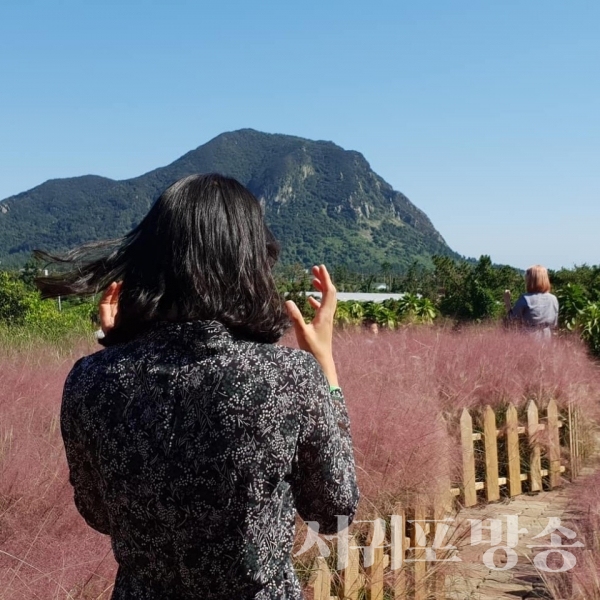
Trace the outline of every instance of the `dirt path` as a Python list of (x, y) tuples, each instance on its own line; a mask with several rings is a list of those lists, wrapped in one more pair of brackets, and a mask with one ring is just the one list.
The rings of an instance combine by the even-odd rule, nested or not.
[[(456, 563), (452, 574), (446, 578), (446, 600), (490, 600), (550, 598), (532, 558), (544, 549), (526, 547), (530, 545), (550, 545), (550, 533), (538, 539), (531, 539), (545, 530), (551, 517), (560, 519), (564, 522), (574, 516), (569, 512), (568, 497), (569, 485), (557, 490), (516, 497), (510, 501), (464, 509), (456, 517), (456, 527), (461, 527), (470, 534), (460, 546), (457, 554), (462, 562)], [(508, 522), (519, 523), (512, 529), (528, 529), (518, 534), (518, 543), (514, 548), (517, 560), (514, 566), (505, 570), (495, 570), (489, 566), (507, 567), (505, 551), (496, 550), (494, 559), (488, 554), (486, 567), (483, 554), (490, 549), (490, 530), (484, 527), (491, 525), (487, 519), (498, 519), (502, 524), (502, 545), (507, 545)], [(472, 535), (477, 536), (470, 525), (469, 519), (482, 521), (482, 544), (471, 545)], [(585, 478), (595, 471), (594, 467), (583, 468), (580, 478)], [(563, 536), (563, 544), (573, 543), (578, 540), (568, 540)], [(560, 559), (554, 552), (552, 557)]]

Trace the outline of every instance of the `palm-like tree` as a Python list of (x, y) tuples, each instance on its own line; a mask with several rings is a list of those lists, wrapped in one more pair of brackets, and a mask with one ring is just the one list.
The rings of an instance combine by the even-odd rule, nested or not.
[(398, 301), (397, 310), (402, 320), (406, 320), (411, 322), (426, 323), (431, 323), (437, 315), (437, 311), (432, 301), (428, 298), (421, 297), (416, 294), (409, 294), (407, 293)]
[(389, 329), (394, 329), (397, 324), (397, 317), (395, 312), (380, 303), (370, 302), (365, 304), (364, 313), (364, 320), (368, 322), (375, 323), (379, 326), (388, 328)]
[(338, 302), (334, 319), (334, 323), (339, 326), (343, 327), (354, 324), (354, 321), (349, 308), (349, 304), (346, 302)]

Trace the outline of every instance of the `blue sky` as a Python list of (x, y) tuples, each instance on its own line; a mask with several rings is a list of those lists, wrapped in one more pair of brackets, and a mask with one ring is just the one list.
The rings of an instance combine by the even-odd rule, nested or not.
[(5, 0), (0, 6), (0, 199), (55, 178), (94, 173), (121, 180), (166, 164), (222, 132), (246, 127), (325, 140), (362, 152), (376, 171), (427, 213), (452, 248), (467, 256), (491, 255), (494, 261), (521, 267), (537, 262), (553, 267), (600, 263), (600, 2), (541, 0), (472, 1), (431, 0), (427, 2), (331, 0), (293, 2), (189, 1), (156, 2), (144, 1)]

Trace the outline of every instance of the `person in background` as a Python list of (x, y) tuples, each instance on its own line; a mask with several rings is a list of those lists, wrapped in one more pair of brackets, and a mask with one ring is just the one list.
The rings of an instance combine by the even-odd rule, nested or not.
[(527, 330), (534, 334), (536, 338), (545, 339), (551, 338), (552, 331), (558, 324), (559, 305), (556, 296), (550, 293), (551, 287), (547, 269), (540, 265), (533, 265), (527, 269), (525, 276), (527, 292), (519, 297), (512, 307), (510, 290), (504, 290), (504, 301), (509, 320), (517, 321)]
[[(61, 427), (77, 509), (91, 527), (111, 537), (113, 551), (119, 566), (112, 598), (118, 600), (299, 600), (303, 595), (291, 561), (296, 514), (319, 525), (319, 533), (332, 534), (353, 519), (359, 499), (349, 421), (332, 354), (333, 319), (336, 307), (336, 290), (324, 265), (313, 267), (313, 285), (322, 295), (321, 302), (308, 298), (317, 315), (307, 324), (297, 306), (277, 293), (272, 271), (280, 249), (264, 221), (259, 201), (236, 180), (215, 174), (187, 176), (166, 189), (140, 224), (122, 239), (91, 245), (54, 259), (74, 264), (71, 271), (36, 281), (44, 296), (89, 295), (104, 289), (100, 310), (104, 349), (78, 361), (69, 374), (63, 392)], [(292, 323), (300, 350), (275, 344)]]

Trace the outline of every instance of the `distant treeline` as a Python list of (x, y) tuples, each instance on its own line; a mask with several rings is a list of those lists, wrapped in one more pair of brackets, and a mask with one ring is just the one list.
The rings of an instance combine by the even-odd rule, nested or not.
[[(383, 263), (378, 274), (360, 274), (339, 266), (332, 269), (334, 283), (340, 292), (374, 292), (381, 291), (406, 294), (402, 300), (379, 303), (344, 303), (339, 303), (338, 318), (340, 323), (376, 322), (379, 326), (393, 327), (405, 322), (429, 322), (440, 317), (460, 323), (503, 319), (505, 315), (503, 295), (505, 289), (510, 289), (514, 298), (525, 292), (524, 271), (505, 265), (495, 265), (489, 256), (483, 255), (476, 261), (458, 261), (446, 256), (433, 256), (433, 269), (414, 263), (404, 272), (394, 272), (389, 263)], [(579, 332), (593, 353), (600, 356), (600, 265), (591, 266), (584, 264), (569, 269), (549, 270), (553, 293), (557, 295), (560, 304), (559, 323), (561, 329)], [(303, 298), (302, 291), (310, 289), (310, 275), (301, 265), (282, 267), (278, 272), (280, 288), (290, 294), (310, 316), (310, 307)]]
[[(403, 272), (395, 271), (389, 263), (382, 263), (378, 274), (353, 272), (344, 267), (331, 267), (332, 277), (339, 292), (388, 292), (405, 294), (401, 300), (387, 300), (381, 303), (366, 302), (339, 302), (336, 321), (342, 326), (376, 323), (380, 327), (394, 328), (405, 323), (430, 323), (440, 318), (460, 323), (502, 319), (505, 314), (503, 295), (504, 289), (511, 289), (514, 298), (525, 291), (524, 272), (509, 266), (493, 264), (489, 256), (483, 255), (476, 261), (458, 261), (446, 256), (433, 256), (433, 268), (427, 268), (416, 262)], [(80, 299), (63, 299), (60, 304), (55, 300), (42, 301), (34, 285), (34, 279), (40, 272), (41, 265), (31, 260), (19, 271), (0, 271), (0, 327), (21, 327), (52, 338), (74, 330), (92, 329), (98, 298)], [(584, 265), (549, 272), (553, 290), (560, 302), (560, 328), (579, 332), (595, 355), (600, 355), (600, 266)], [(309, 319), (312, 312), (303, 292), (311, 289), (311, 275), (304, 265), (297, 264), (277, 267), (275, 274), (279, 290), (297, 302)]]

